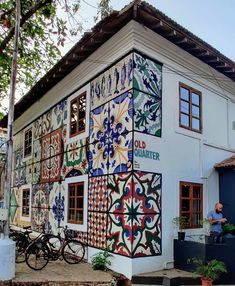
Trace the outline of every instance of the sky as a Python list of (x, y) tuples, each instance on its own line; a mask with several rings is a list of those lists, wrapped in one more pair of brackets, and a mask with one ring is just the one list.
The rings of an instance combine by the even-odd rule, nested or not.
[[(145, 0), (150, 4), (161, 11), (194, 34), (215, 48), (226, 56), (235, 61), (235, 0)], [(94, 24), (93, 17), (96, 14), (97, 0), (81, 0), (81, 19), (84, 24), (84, 30), (91, 28)], [(130, 3), (130, 0), (111, 0), (111, 4), (114, 10), (120, 10), (126, 5)], [(72, 46), (72, 42), (66, 45), (66, 51)]]

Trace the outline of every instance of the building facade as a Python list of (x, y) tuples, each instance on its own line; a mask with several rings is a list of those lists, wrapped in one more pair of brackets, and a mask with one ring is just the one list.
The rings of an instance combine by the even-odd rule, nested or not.
[[(38, 231), (43, 224), (48, 231), (56, 233), (59, 226), (68, 225), (76, 237), (87, 244), (87, 259), (102, 249), (108, 249), (112, 254), (112, 269), (123, 273), (130, 277), (135, 274), (173, 267), (173, 239), (176, 234), (172, 224), (172, 218), (181, 215), (188, 217), (187, 239), (197, 239), (204, 232), (200, 222), (219, 199), (219, 176), (213, 165), (235, 154), (235, 85), (232, 73), (221, 72), (218, 65), (211, 66), (212, 60), (220, 55), (219, 64), (231, 64), (231, 71), (234, 67), (230, 61), (157, 10), (145, 3), (133, 3), (119, 13), (115, 12), (95, 27), (89, 36), (85, 36), (16, 106), (16, 119), (14, 123), (14, 160), (13, 183), (11, 198), (11, 223), (21, 226), (30, 224), (33, 230)], [(190, 41), (199, 54), (189, 52)], [(207, 55), (200, 58), (199, 53)]]

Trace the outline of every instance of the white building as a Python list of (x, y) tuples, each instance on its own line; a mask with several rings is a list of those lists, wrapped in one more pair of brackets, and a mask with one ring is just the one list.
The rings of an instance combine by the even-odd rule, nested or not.
[[(216, 50), (151, 6), (143, 2), (139, 4), (132, 3), (119, 12), (115, 12), (99, 23), (76, 44), (59, 63), (54, 66), (16, 105), (14, 128), (14, 183), (11, 200), (11, 222), (19, 225), (30, 224), (36, 231), (43, 222), (49, 231), (56, 232), (58, 225), (68, 225), (80, 239), (88, 244), (88, 260), (95, 253), (107, 247), (113, 253), (112, 268), (130, 277), (135, 274), (173, 267), (173, 240), (175, 233), (171, 220), (178, 215), (189, 216), (189, 224), (186, 235), (189, 239), (195, 239), (204, 232), (199, 222), (219, 199), (219, 176), (213, 165), (235, 154), (235, 64)], [(6, 117), (0, 124), (6, 123)]]

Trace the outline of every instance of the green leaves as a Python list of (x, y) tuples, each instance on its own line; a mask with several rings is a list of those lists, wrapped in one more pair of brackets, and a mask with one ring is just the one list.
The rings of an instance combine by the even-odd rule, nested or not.
[[(82, 31), (82, 23), (77, 20), (80, 9), (80, 0), (21, 0), (21, 11), (22, 9), (20, 36), (18, 59), (17, 90), (17, 94), (21, 96), (37, 82), (61, 57), (59, 48), (64, 45), (66, 40), (76, 37)], [(8, 95), (11, 69), (11, 62), (13, 51), (13, 40), (15, 21), (15, 0), (2, 0), (0, 3), (0, 90), (0, 100)], [(100, 0), (99, 9), (102, 17), (111, 11), (109, 7), (109, 0)]]

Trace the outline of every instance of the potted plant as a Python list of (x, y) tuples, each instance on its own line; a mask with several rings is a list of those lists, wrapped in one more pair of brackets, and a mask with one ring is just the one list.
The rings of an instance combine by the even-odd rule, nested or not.
[(214, 259), (209, 261), (205, 263), (200, 259), (196, 258), (192, 258), (189, 262), (196, 265), (196, 269), (195, 270), (193, 273), (198, 275), (201, 276), (201, 280), (202, 286), (211, 286), (214, 280), (216, 280), (220, 277), (222, 273), (227, 273), (226, 267), (223, 261), (221, 261)]
[(109, 259), (109, 257), (113, 257), (112, 256), (108, 251), (108, 249), (106, 249), (102, 252), (98, 252), (97, 254), (94, 254), (91, 260), (91, 262), (93, 270), (101, 270), (106, 271), (108, 267), (109, 265), (110, 267), (111, 263)]
[(230, 223), (226, 223), (222, 226), (223, 230), (223, 231), (226, 235), (228, 233), (234, 235), (235, 235), (235, 225), (234, 225)]
[(180, 216), (178, 217), (174, 217), (172, 221), (174, 226), (179, 230), (178, 233), (178, 240), (183, 241), (184, 241), (185, 237), (185, 232), (182, 230), (185, 229), (188, 224), (188, 217), (184, 216)]

